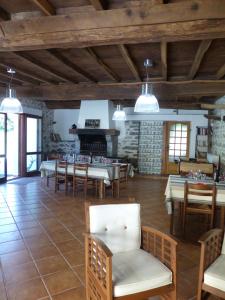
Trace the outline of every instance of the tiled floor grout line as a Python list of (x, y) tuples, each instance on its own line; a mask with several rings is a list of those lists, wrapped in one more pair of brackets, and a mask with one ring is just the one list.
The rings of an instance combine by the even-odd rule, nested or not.
[[(19, 228), (18, 229), (17, 223), (11, 211), (10, 211), (17, 227), (20, 234), (24, 243), (29, 254), (32, 259), (32, 261), (34, 264), (37, 271), (40, 276), (40, 278), (48, 294), (48, 297), (51, 299), (49, 300), (53, 300), (47, 286), (44, 281), (35, 261), (31, 251), (30, 250), (25, 239), (22, 235)], [(6, 288), (7, 296), (8, 299), (8, 293)], [(8, 207), (7, 199), (6, 202), (6, 203)], [(4, 275), (4, 270), (3, 273)]]
[(69, 267), (79, 280), (82, 286), (83, 286), (83, 283), (80, 278), (78, 274), (74, 270), (70, 264), (69, 262), (61, 251), (58, 247), (56, 243), (52, 240), (45, 228), (44, 228), (40, 222), (40, 226), (43, 227), (44, 231), (46, 232), (46, 234), (52, 243), (56, 248), (59, 252), (60, 254), (64, 259)]

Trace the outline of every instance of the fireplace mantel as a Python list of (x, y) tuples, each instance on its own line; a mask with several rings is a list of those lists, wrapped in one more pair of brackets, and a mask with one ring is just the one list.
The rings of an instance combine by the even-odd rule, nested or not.
[(105, 129), (86, 128), (82, 129), (69, 129), (69, 134), (86, 135), (103, 135), (118, 136), (120, 133), (120, 131), (115, 129)]

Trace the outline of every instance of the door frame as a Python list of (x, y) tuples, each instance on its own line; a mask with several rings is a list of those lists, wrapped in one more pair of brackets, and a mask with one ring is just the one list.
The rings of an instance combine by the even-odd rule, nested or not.
[(7, 180), (7, 152), (6, 154), (7, 147), (7, 114), (2, 112), (0, 114), (4, 115), (4, 134), (5, 138), (4, 139), (5, 143), (4, 148), (4, 152), (5, 154), (0, 154), (0, 158), (5, 158), (4, 161), (4, 177), (0, 178), (0, 183), (5, 183)]
[(42, 155), (42, 148), (41, 151), (31, 152), (27, 152), (27, 118), (41, 119), (41, 143), (42, 141), (43, 125), (43, 121), (42, 116), (40, 116), (29, 114), (21, 114), (19, 125), (19, 130), (21, 135), (19, 147), (20, 151), (19, 150), (20, 156), (20, 160), (19, 158), (20, 164), (19, 168), (20, 172), (20, 176), (35, 176), (39, 174), (40, 174), (39, 170), (35, 170), (33, 171), (27, 172), (27, 156), (28, 154), (32, 155), (33, 154)]
[(161, 170), (162, 174), (167, 175), (169, 174), (168, 171), (167, 165), (168, 163), (169, 142), (169, 129), (171, 125), (176, 124), (178, 123), (187, 125), (188, 127), (187, 135), (188, 143), (187, 152), (186, 157), (189, 157), (190, 151), (190, 140), (191, 122), (189, 121), (165, 121), (163, 124), (163, 147), (162, 164), (162, 168)]

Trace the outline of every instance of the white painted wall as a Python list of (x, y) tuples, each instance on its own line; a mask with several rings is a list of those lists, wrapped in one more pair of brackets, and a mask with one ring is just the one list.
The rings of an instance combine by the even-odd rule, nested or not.
[(100, 127), (101, 129), (105, 129), (114, 128), (114, 124), (112, 120), (112, 111), (113, 107), (110, 101), (106, 100), (84, 100), (80, 102), (82, 103), (81, 104), (78, 122), (78, 128), (85, 128), (85, 120), (88, 119), (100, 119)]
[(79, 111), (81, 110), (77, 109), (57, 109), (55, 110), (54, 111), (54, 121), (57, 123), (53, 126), (55, 133), (61, 134), (60, 135), (61, 139), (64, 140), (74, 140), (74, 136), (70, 134), (69, 133), (69, 128), (71, 128), (72, 124), (78, 124)]

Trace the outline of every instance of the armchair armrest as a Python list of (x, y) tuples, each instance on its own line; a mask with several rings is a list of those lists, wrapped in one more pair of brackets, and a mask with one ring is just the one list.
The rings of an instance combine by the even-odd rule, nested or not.
[(101, 295), (100, 299), (112, 299), (112, 292), (113, 294), (112, 287), (112, 253), (106, 245), (99, 239), (94, 235), (86, 233), (85, 236), (85, 249), (86, 271), (85, 269), (86, 275), (86, 283), (88, 287), (87, 293), (92, 296), (86, 299), (92, 299), (90, 298), (97, 299), (93, 296), (96, 295), (96, 289)]
[(147, 226), (142, 226), (142, 249), (148, 252), (157, 258), (171, 270), (173, 274), (173, 282), (176, 286), (176, 274), (177, 270), (176, 261), (176, 256), (177, 242), (172, 238), (166, 234)]

